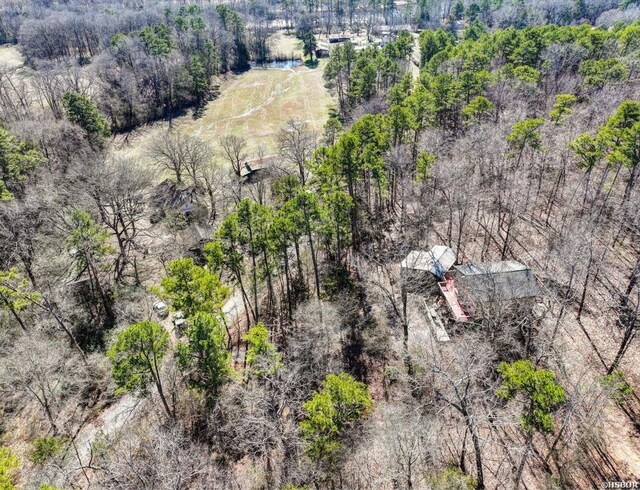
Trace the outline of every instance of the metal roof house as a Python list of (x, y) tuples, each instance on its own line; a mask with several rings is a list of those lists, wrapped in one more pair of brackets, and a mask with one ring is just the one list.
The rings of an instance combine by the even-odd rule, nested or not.
[(438, 245), (427, 251), (411, 251), (401, 263), (401, 271), (404, 283), (407, 291), (421, 294), (437, 291), (437, 283), (443, 279), (445, 273), (450, 270), (455, 261), (455, 252), (446, 246)]
[(328, 44), (324, 43), (318, 43), (316, 49), (315, 53), (317, 58), (329, 57), (330, 55), (330, 49)]
[(501, 261), (503, 262), (470, 264), (455, 266), (453, 270), (446, 275), (445, 281), (439, 283), (440, 288), (456, 321), (467, 321), (473, 316), (478, 316), (481, 310), (478, 306), (497, 302), (524, 301), (539, 296), (540, 292), (535, 275), (529, 267), (517, 261)]
[(443, 278), (445, 273), (450, 270), (455, 262), (455, 252), (446, 246), (436, 245), (429, 251), (411, 251), (401, 264), (401, 268), (429, 272), (440, 279)]
[(516, 261), (503, 261), (494, 263), (468, 264), (454, 267), (458, 274), (458, 282), (460, 290), (465, 290), (465, 294), (470, 294), (478, 301), (498, 300), (503, 301), (516, 300), (538, 296), (540, 292), (535, 276), (530, 268), (523, 264)]

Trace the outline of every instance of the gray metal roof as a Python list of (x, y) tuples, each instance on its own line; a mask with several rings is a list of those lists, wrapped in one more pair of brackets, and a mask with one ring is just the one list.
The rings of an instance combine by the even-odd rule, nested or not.
[(440, 278), (452, 267), (455, 261), (455, 252), (446, 246), (436, 245), (429, 251), (411, 251), (406, 258), (402, 261), (401, 266), (404, 268), (431, 272), (431, 273)]
[(476, 264), (467, 264), (463, 266), (454, 266), (460, 274), (456, 282), (463, 295), (479, 301), (502, 300), (511, 300), (528, 298), (538, 296), (540, 291), (533, 271), (525, 265), (515, 261), (504, 261), (503, 262)]
[(456, 265), (454, 269), (466, 276), (475, 275), (489, 274), (513, 272), (528, 270), (530, 269), (525, 265), (516, 261), (510, 260), (498, 262)]

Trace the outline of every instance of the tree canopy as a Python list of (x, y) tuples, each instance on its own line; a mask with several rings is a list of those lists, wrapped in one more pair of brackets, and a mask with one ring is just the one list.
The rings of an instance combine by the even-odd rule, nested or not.
[(305, 419), (299, 424), (303, 437), (308, 442), (307, 453), (312, 459), (327, 459), (335, 456), (339, 448), (341, 436), (372, 407), (372, 399), (365, 384), (354, 380), (348, 373), (342, 373), (338, 375), (330, 374), (324, 380), (322, 389), (314, 394), (312, 398), (304, 403)]
[(496, 393), (499, 397), (509, 400), (521, 395), (524, 399), (524, 407), (521, 422), (524, 429), (529, 432), (537, 431), (543, 433), (553, 432), (553, 411), (567, 399), (563, 388), (555, 382), (555, 374), (550, 371), (536, 367), (529, 360), (522, 360), (511, 363), (501, 363), (497, 371), (502, 377), (502, 384)]

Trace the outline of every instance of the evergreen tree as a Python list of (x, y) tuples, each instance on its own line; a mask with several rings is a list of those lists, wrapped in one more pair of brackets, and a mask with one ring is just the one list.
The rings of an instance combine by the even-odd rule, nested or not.
[(309, 31), (304, 33), (302, 37), (303, 45), (303, 55), (309, 57), (312, 62), (317, 46), (317, 42), (313, 32)]
[(139, 37), (141, 38), (148, 53), (159, 58), (166, 58), (176, 46), (171, 33), (171, 29), (165, 24), (159, 24), (157, 25), (144, 27), (139, 33)]
[(15, 470), (19, 467), (20, 463), (18, 459), (8, 447), (4, 446), (0, 446), (0, 490), (14, 490), (18, 488), (14, 484), (14, 476)]
[(556, 101), (553, 106), (553, 109), (551, 110), (549, 115), (551, 120), (557, 125), (562, 124), (567, 117), (573, 112), (571, 108), (577, 101), (576, 95), (568, 94), (556, 94)]
[(481, 122), (487, 119), (490, 113), (494, 110), (495, 106), (490, 100), (483, 96), (476, 96), (462, 109), (462, 114), (468, 124), (475, 122)]
[(76, 124), (84, 129), (90, 141), (100, 143), (102, 138), (109, 136), (110, 132), (108, 124), (93, 102), (86, 96), (73, 92), (66, 92), (63, 97), (63, 105), (65, 109), (67, 117), (71, 122)]
[(218, 396), (220, 388), (229, 379), (231, 372), (231, 352), (226, 348), (224, 324), (216, 315), (204, 312), (198, 312), (193, 316), (189, 318), (188, 327), (185, 333), (186, 341), (179, 343), (177, 347), (178, 361), (182, 368), (188, 371), (189, 384), (204, 393), (207, 401), (210, 406), (214, 404)]
[(510, 144), (517, 159), (516, 166), (519, 166), (524, 152), (527, 148), (534, 150), (542, 149), (542, 141), (539, 130), (544, 121), (541, 119), (526, 119), (515, 123), (510, 134), (508, 135), (507, 140)]
[(536, 432), (544, 434), (552, 433), (554, 429), (553, 422), (553, 411), (566, 400), (565, 391), (555, 381), (555, 374), (550, 371), (535, 367), (529, 360), (521, 360), (511, 363), (502, 362), (497, 371), (502, 377), (502, 384), (495, 393), (499, 397), (508, 400), (512, 400), (518, 397), (522, 397), (523, 410), (520, 423), (526, 434), (527, 445), (516, 474), (515, 480), (516, 488), (519, 486), (526, 459), (531, 449), (533, 437)]
[(112, 363), (112, 374), (119, 393), (134, 391), (138, 392), (144, 396), (148, 395), (148, 386), (153, 383), (156, 387), (164, 408), (168, 415), (174, 419), (175, 415), (169, 406), (162, 386), (161, 373), (162, 361), (169, 347), (168, 334), (161, 325), (146, 320), (129, 326), (119, 333), (115, 342), (106, 354)]
[[(66, 241), (67, 247), (76, 265), (79, 275), (86, 273), (89, 280), (91, 298), (88, 303), (91, 313), (99, 322), (103, 320), (109, 324), (113, 321), (112, 300), (101, 267), (106, 257), (115, 250), (108, 243), (109, 234), (96, 223), (88, 212), (81, 210), (74, 210), (68, 218), (69, 234)], [(98, 308), (98, 304), (102, 306), (102, 310)]]
[(13, 197), (12, 191), (16, 190), (21, 182), (25, 180), (29, 172), (33, 170), (46, 161), (45, 158), (40, 151), (39, 151), (26, 141), (21, 141), (6, 130), (0, 126), (0, 201), (9, 200)]
[(9, 311), (23, 330), (28, 330), (20, 314), (30, 306), (40, 300), (40, 294), (29, 290), (29, 283), (26, 278), (21, 278), (16, 267), (6, 271), (0, 271), (0, 308)]
[(191, 257), (174, 260), (167, 265), (167, 275), (161, 280), (159, 294), (171, 301), (171, 305), (174, 310), (183, 312), (187, 318), (194, 316), (199, 312), (210, 313), (214, 314), (219, 312), (229, 295), (229, 289), (221, 283), (219, 276), (211, 271), (206, 267), (198, 266)]
[(200, 107), (206, 100), (208, 96), (210, 87), (210, 79), (200, 56), (194, 56), (187, 67), (188, 73), (191, 79), (191, 90), (196, 100), (196, 107)]
[(322, 389), (314, 394), (311, 399), (304, 403), (305, 418), (300, 424), (302, 436), (307, 442), (306, 452), (312, 460), (331, 462), (337, 455), (340, 445), (340, 441), (345, 432), (355, 424), (372, 407), (372, 399), (367, 387), (364, 383), (355, 381), (349, 374), (342, 373), (338, 375), (330, 374), (325, 378)]
[(251, 373), (257, 376), (263, 376), (268, 374), (272, 374), (281, 366), (281, 357), (277, 350), (276, 346), (269, 340), (269, 333), (266, 327), (261, 322), (254, 326), (244, 335), (243, 339), (247, 342), (246, 361), (249, 367)]

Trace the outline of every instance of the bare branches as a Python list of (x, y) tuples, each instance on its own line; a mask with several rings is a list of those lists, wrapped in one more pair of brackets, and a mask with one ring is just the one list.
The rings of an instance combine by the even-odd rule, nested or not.
[(310, 130), (305, 122), (289, 120), (277, 136), (279, 151), (280, 155), (286, 160), (297, 167), (299, 174), (300, 182), (304, 185), (308, 177), (308, 171), (305, 166), (315, 150), (317, 146), (317, 136)]
[(192, 183), (197, 182), (200, 170), (212, 160), (212, 150), (205, 142), (196, 137), (184, 135), (175, 130), (169, 130), (161, 137), (154, 140), (148, 149), (148, 154), (150, 158), (159, 168), (173, 173), (178, 183), (181, 183), (185, 174), (189, 177)]
[(234, 135), (228, 135), (219, 140), (222, 148), (222, 155), (231, 165), (236, 175), (240, 176), (242, 168), (247, 158), (247, 143), (244, 138)]

